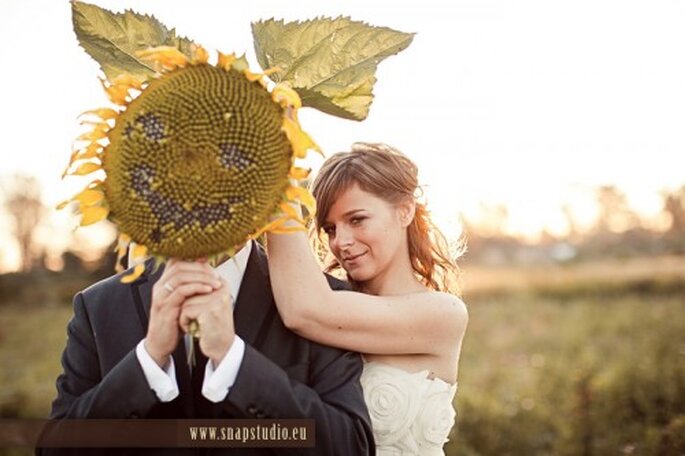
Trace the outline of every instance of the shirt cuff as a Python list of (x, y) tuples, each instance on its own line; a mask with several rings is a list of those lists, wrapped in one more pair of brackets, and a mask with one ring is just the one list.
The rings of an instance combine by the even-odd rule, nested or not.
[(233, 344), (215, 370), (211, 359), (206, 363), (204, 379), (202, 389), (203, 396), (212, 402), (216, 403), (224, 400), (235, 381), (243, 359), (245, 351), (245, 342), (236, 334)]
[(155, 393), (158, 399), (162, 402), (169, 402), (176, 398), (179, 394), (178, 386), (175, 374), (175, 367), (173, 357), (169, 356), (169, 362), (164, 370), (153, 360), (147, 351), (144, 346), (145, 338), (136, 347), (136, 355), (141, 367), (150, 387)]

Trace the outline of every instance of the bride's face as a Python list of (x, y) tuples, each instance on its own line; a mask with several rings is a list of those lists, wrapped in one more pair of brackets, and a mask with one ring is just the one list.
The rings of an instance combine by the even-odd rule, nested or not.
[(361, 189), (354, 183), (341, 193), (329, 210), (322, 227), (328, 236), (329, 249), (354, 281), (363, 282), (371, 280), (386, 272), (398, 255), (407, 254), (406, 239), (406, 226), (401, 209), (374, 195)]

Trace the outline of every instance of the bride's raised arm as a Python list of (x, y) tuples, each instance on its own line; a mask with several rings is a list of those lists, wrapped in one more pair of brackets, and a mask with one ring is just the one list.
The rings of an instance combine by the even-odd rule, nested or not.
[(331, 290), (315, 258), (304, 231), (285, 234), (268, 233), (267, 243), (271, 281), (277, 308), (287, 327), (305, 337), (320, 343), (369, 354), (431, 354), (444, 353), (455, 348), (455, 342), (465, 330), (467, 319), (466, 308), (460, 299), (447, 293), (433, 292), (416, 293), (397, 296), (377, 296), (356, 292)]

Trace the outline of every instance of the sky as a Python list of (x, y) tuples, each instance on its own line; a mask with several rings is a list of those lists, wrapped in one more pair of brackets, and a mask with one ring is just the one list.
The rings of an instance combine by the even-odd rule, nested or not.
[[(152, 0), (99, 0), (91, 2), (118, 12), (127, 7), (151, 15), (210, 49), (247, 54), (253, 69), (259, 69), (252, 48), (250, 22), (273, 17), (288, 20), (341, 15), (417, 34), (410, 48), (380, 64), (371, 115), (363, 122), (348, 121), (305, 109), (300, 121), (328, 154), (347, 149), (353, 141), (386, 142), (404, 151), (418, 164), (428, 203), (440, 225), (450, 234), (460, 213), (476, 215), (481, 202), (506, 204), (510, 214), (510, 231), (532, 234), (544, 228), (559, 233), (566, 228), (560, 207), (569, 203), (580, 220), (591, 220), (593, 191), (597, 185), (614, 184), (626, 192), (633, 207), (648, 216), (659, 211), (659, 191), (685, 184), (685, 57), (685, 1), (586, 0), (427, 0), (408, 2), (377, 0), (278, 1), (254, 0), (249, 2)], [(0, 105), (0, 176), (20, 171), (38, 176), (43, 186), (46, 203), (54, 205), (86, 184), (77, 178), (60, 179), (75, 137), (83, 131), (75, 117), (85, 110), (108, 105), (98, 79), (98, 66), (78, 45), (72, 28), (69, 2), (60, 0), (1, 0), (0, 5), (0, 54), (3, 60), (0, 83), (4, 93)], [(52, 214), (52, 225), (40, 234), (57, 244), (66, 242), (75, 222), (64, 215)], [(0, 223), (0, 248), (7, 259), (14, 247), (7, 241), (8, 223)], [(105, 226), (81, 229), (85, 240), (112, 233)]]

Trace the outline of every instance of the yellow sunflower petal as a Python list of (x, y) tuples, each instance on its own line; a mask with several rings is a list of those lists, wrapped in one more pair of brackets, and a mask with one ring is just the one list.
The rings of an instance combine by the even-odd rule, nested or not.
[(83, 176), (102, 169), (100, 165), (96, 163), (92, 162), (87, 162), (78, 166), (74, 171), (66, 173), (67, 174), (78, 176)]
[(93, 141), (107, 137), (106, 130), (103, 128), (96, 128), (92, 130), (82, 134), (75, 139), (78, 141)]
[(159, 46), (136, 52), (136, 56), (144, 60), (149, 60), (158, 63), (166, 69), (173, 69), (177, 67), (186, 67), (189, 62), (188, 58), (178, 49), (176, 47), (168, 46)]
[(124, 86), (128, 88), (134, 88), (139, 90), (142, 89), (142, 84), (137, 78), (132, 75), (127, 73), (124, 73), (117, 76), (111, 80), (111, 86)]
[(276, 102), (280, 104), (284, 108), (289, 107), (293, 107), (297, 109), (301, 108), (302, 106), (301, 100), (297, 92), (287, 85), (283, 84), (279, 84), (275, 86), (272, 92), (272, 99)]
[(141, 276), (145, 269), (145, 265), (146, 264), (143, 263), (136, 265), (132, 273), (129, 274), (122, 277), (121, 280), (122, 283), (130, 283), (134, 281)]
[(131, 237), (124, 233), (120, 233), (118, 237), (118, 245), (121, 246), (128, 247), (128, 246), (131, 242)]
[(297, 158), (305, 158), (308, 150), (312, 149), (317, 151), (322, 154), (321, 150), (319, 147), (308, 134), (301, 129), (298, 122), (287, 116), (283, 118), (283, 129), (292, 145), (294, 156)]
[(123, 269), (123, 266), (121, 265), (121, 261), (124, 255), (126, 254), (129, 243), (130, 244), (131, 240), (129, 236), (125, 234), (121, 233), (118, 238), (117, 245), (114, 250), (117, 252), (117, 259), (115, 265), (115, 270), (120, 273)]
[(301, 187), (297, 187), (291, 186), (286, 189), (286, 197), (291, 201), (299, 201), (306, 207), (310, 214), (314, 214), (316, 207), (316, 202), (314, 198), (308, 190)]
[(243, 72), (246, 78), (250, 81), (255, 82), (255, 81), (260, 83), (259, 84), (263, 87), (267, 89), (268, 85), (264, 78), (264, 74), (262, 73), (253, 73), (247, 69), (243, 71)]
[(65, 208), (72, 200), (73, 199), (69, 199), (69, 200), (62, 201), (62, 202), (58, 204), (55, 208), (57, 210), (61, 210)]
[(282, 202), (279, 206), (281, 210), (293, 220), (303, 225), (306, 223), (301, 216), (295, 208), (288, 202)]
[(193, 64), (204, 63), (208, 63), (209, 55), (205, 48), (199, 45), (192, 45), (193, 59)]
[(82, 209), (82, 214), (83, 214), (80, 225), (85, 226), (90, 225), (106, 218), (109, 213), (109, 209), (102, 207), (86, 207)]
[(289, 217), (282, 216), (264, 226), (251, 236), (254, 240), (260, 236), (264, 233), (272, 231), (287, 221)]
[(236, 59), (236, 58), (235, 54), (224, 54), (220, 52), (216, 52), (218, 53), (218, 61), (217, 66), (218, 66), (223, 69), (228, 71), (232, 68), (232, 64)]
[(127, 102), (126, 100), (128, 93), (129, 88), (123, 85), (111, 85), (107, 84), (105, 80), (101, 79), (101, 84), (111, 102), (118, 105), (126, 106)]
[(147, 254), (147, 249), (146, 245), (136, 244), (133, 248), (131, 256), (135, 260), (144, 259)]
[(69, 171), (69, 168), (66, 169), (62, 177), (64, 177), (67, 175), (83, 176), (102, 169), (100, 165), (96, 163), (92, 162), (81, 163), (74, 171)]
[(299, 167), (294, 166), (290, 169), (289, 173), (289, 177), (299, 180), (306, 179), (309, 175), (311, 171), (311, 169), (307, 169)]
[(78, 117), (81, 117), (90, 115), (98, 117), (103, 120), (107, 120), (114, 119), (119, 115), (118, 111), (108, 108), (101, 108), (99, 109), (86, 111), (80, 114)]
[(307, 231), (307, 229), (305, 225), (299, 225), (301, 226), (296, 226), (278, 227), (269, 231), (278, 234), (292, 233), (293, 232)]
[(86, 147), (73, 152), (70, 159), (70, 165), (79, 160), (94, 158), (100, 158), (103, 148), (101, 144), (94, 142)]
[(243, 71), (243, 72), (245, 76), (248, 80), (252, 82), (260, 80), (264, 77), (262, 73), (254, 73), (247, 69)]
[(90, 189), (87, 188), (75, 196), (73, 199), (79, 201), (83, 205), (87, 206), (91, 206), (103, 201), (105, 197), (103, 192), (98, 190)]
[(79, 125), (88, 125), (92, 126), (95, 130), (100, 130), (105, 131), (109, 129), (109, 125), (105, 122), (104, 121), (100, 121), (82, 120)]

